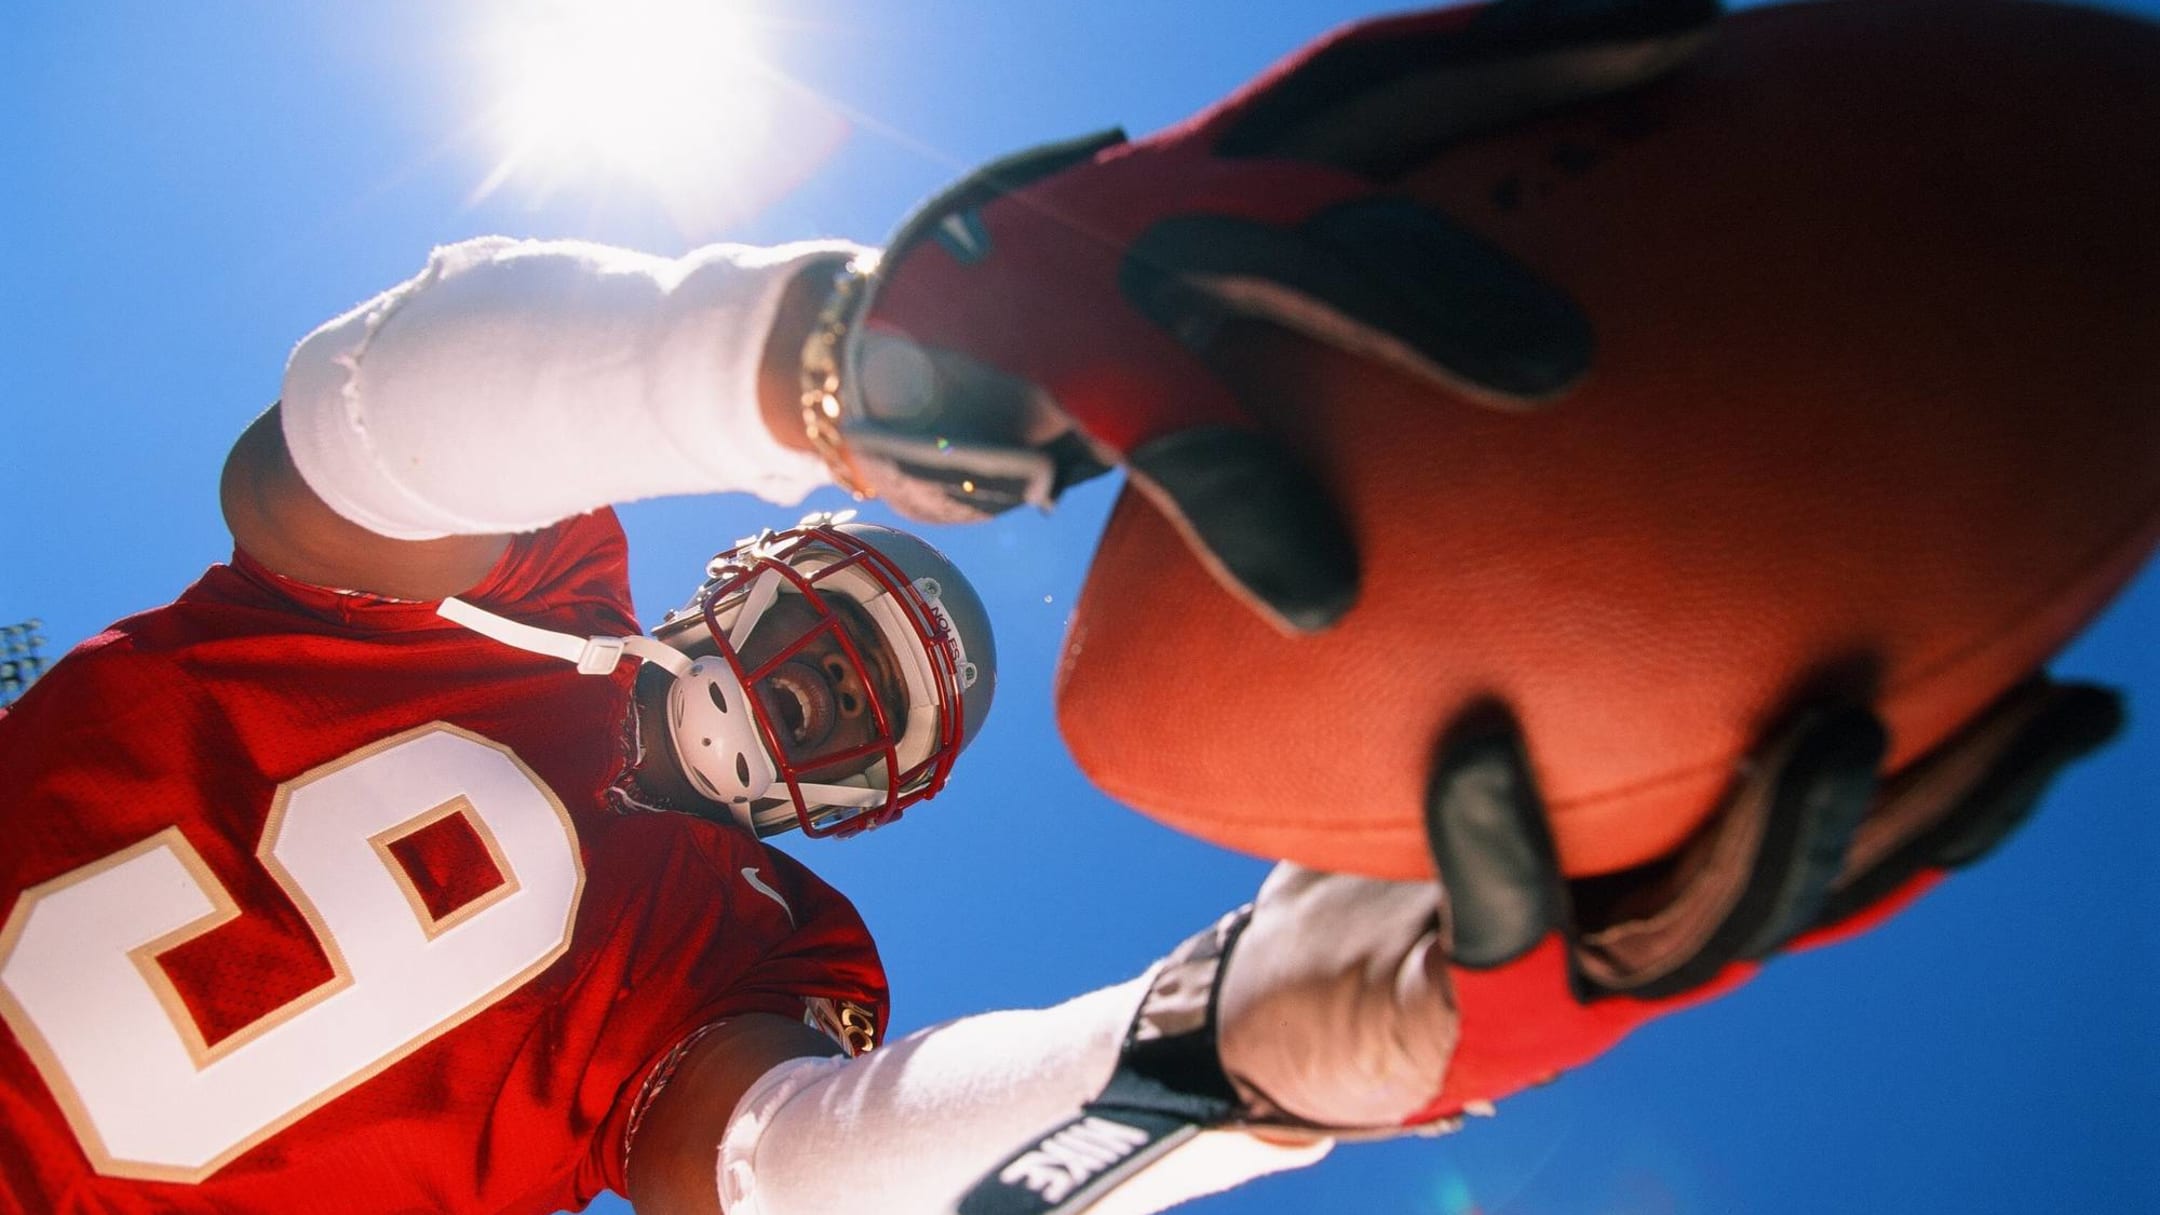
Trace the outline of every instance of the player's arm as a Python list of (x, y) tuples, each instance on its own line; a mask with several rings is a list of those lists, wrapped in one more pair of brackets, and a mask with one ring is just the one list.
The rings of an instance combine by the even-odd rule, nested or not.
[(775, 1025), (701, 1039), (673, 1081), (656, 1097), (630, 1150), (632, 1198), (642, 1212), (725, 1210), (730, 1215), (806, 1215), (868, 1206), (891, 1215), (1040, 1215), (1086, 1208), (1140, 1215), (1321, 1158), (1339, 1133), (1394, 1134), (1423, 1111), (1439, 1087), (1455, 1042), (1455, 1018), (1445, 976), (1439, 889), (1431, 883), (1392, 883), (1280, 866), (1254, 903), (1191, 938), (1143, 977), (1047, 1008), (986, 1013), (929, 1028), (855, 1058), (810, 1057)]
[(222, 511), (237, 546), (272, 571), (314, 585), (365, 590), (398, 598), (428, 600), (455, 594), (477, 583), (507, 548), (508, 535), (455, 535), (427, 540), (401, 540), (383, 536), (340, 516), (309, 488), (292, 463), (281, 429), (279, 406), (274, 406), (249, 424), (227, 457), (220, 486)]
[(771, 1014), (751, 1014), (723, 1023), (698, 1039), (640, 1119), (629, 1155), (628, 1195), (639, 1212), (704, 1215), (721, 1210), (715, 1181), (719, 1136), (744, 1094), (761, 1076), (793, 1060), (823, 1058), (841, 1053), (834, 1041), (800, 1021)]
[(437, 250), (425, 272), (323, 326), (301, 343), (288, 362), (281, 401), (246, 429), (227, 460), (220, 492), (225, 516), (239, 547), (275, 572), (315, 584), (427, 601), (476, 584), (501, 556), (511, 534), (605, 505), (663, 494), (743, 490), (788, 503), (828, 479), (802, 434), (799, 364), (803, 343), (840, 263), (857, 252), (851, 245), (819, 244), (764, 250), (719, 245), (673, 260), (594, 245), (485, 239)]

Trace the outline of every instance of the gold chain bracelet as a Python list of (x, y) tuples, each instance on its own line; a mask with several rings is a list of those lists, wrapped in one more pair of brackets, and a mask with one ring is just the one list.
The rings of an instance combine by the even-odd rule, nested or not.
[(842, 350), (871, 277), (857, 262), (849, 262), (840, 272), (804, 343), (801, 360), (801, 402), (804, 431), (812, 447), (823, 460), (836, 484), (860, 501), (876, 496), (857, 468), (841, 433), (842, 399)]

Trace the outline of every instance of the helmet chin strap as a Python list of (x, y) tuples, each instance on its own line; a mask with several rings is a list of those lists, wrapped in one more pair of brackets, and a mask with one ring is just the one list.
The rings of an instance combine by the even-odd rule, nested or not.
[(442, 600), (436, 612), (445, 619), (511, 647), (571, 662), (581, 674), (606, 675), (613, 672), (624, 654), (662, 667), (679, 679), (690, 672), (691, 658), (674, 648), (646, 636), (610, 637), (580, 637), (514, 621), (450, 596)]
[[(776, 774), (762, 744), (743, 730), (748, 725), (749, 695), (722, 660), (710, 658), (696, 662), (679, 650), (648, 637), (581, 637), (520, 623), (453, 597), (444, 599), (436, 610), (443, 618), (508, 646), (573, 663), (581, 674), (604, 675), (613, 672), (624, 655), (661, 666), (674, 677), (667, 704), (666, 742), (683, 774), (706, 796), (725, 806), (745, 829), (756, 830), (750, 805), (767, 791)], [(691, 688), (703, 688), (710, 682), (732, 689), (718, 694), (737, 710), (731, 722), (724, 713), (713, 722), (701, 722), (703, 735), (719, 737), (727, 754), (739, 757), (736, 771), (708, 765), (706, 755), (686, 752), (679, 722), (688, 714), (711, 714), (701, 696), (685, 695)]]

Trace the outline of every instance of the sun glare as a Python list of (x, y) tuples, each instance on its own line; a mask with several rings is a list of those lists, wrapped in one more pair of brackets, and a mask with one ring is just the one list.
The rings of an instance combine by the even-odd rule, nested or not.
[(757, 24), (726, 0), (530, 0), (503, 6), (489, 42), (497, 82), (488, 122), (499, 156), (475, 198), (515, 185), (540, 198), (566, 191), (591, 193), (626, 187), (643, 192), (668, 211), (687, 234), (702, 234), (754, 214), (802, 179), (837, 145), (847, 126), (834, 109), (769, 67)]

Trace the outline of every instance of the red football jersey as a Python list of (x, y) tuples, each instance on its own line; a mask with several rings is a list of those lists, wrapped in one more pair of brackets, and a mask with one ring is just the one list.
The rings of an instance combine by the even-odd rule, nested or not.
[[(504, 646), (435, 617), (432, 607), (298, 585), (236, 555), (165, 607), (125, 620), (58, 663), (0, 720), (0, 787), (7, 808), (0, 885), (0, 1207), (36, 1211), (555, 1212), (622, 1186), (626, 1130), (645, 1082), (677, 1043), (714, 1019), (754, 1011), (809, 1018), (861, 1045), (883, 1031), (886, 983), (875, 950), (852, 905), (799, 865), (738, 830), (679, 814), (614, 812), (605, 793), (625, 767), (631, 663), (606, 678)], [(472, 599), (508, 617), (579, 635), (634, 633), (620, 527), (605, 511), (520, 539)]]

